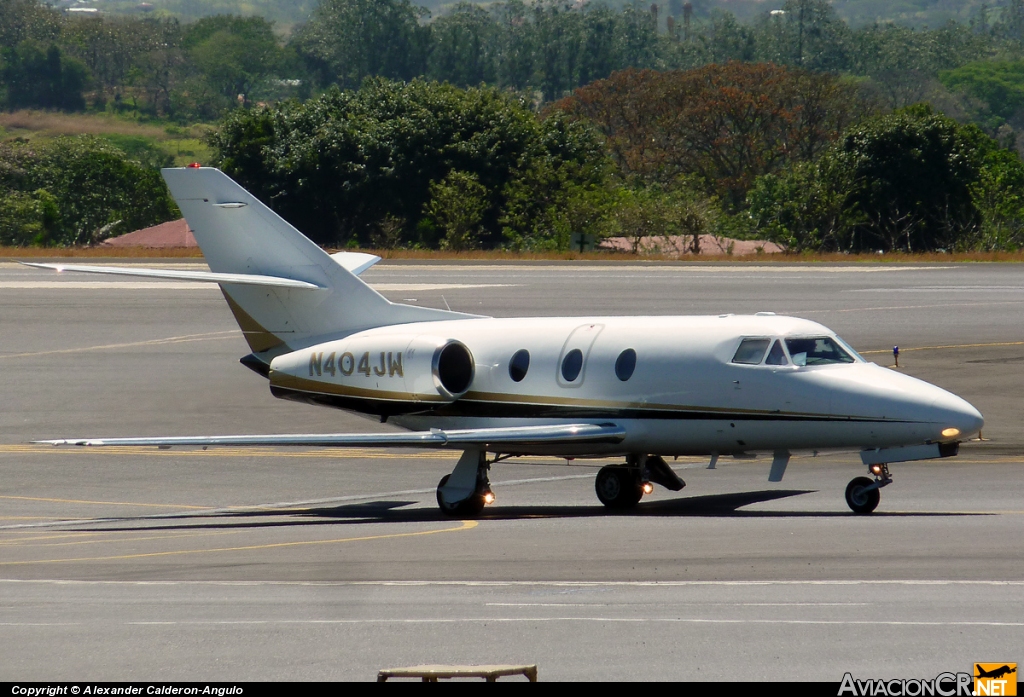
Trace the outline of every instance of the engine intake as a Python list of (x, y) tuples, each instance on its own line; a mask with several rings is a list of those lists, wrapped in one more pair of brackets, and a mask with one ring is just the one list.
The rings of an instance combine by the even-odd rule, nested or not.
[(456, 399), (467, 391), (473, 380), (475, 370), (473, 356), (467, 347), (459, 341), (453, 340), (440, 347), (434, 353), (432, 364), (432, 371), (437, 389), (443, 395), (452, 399)]

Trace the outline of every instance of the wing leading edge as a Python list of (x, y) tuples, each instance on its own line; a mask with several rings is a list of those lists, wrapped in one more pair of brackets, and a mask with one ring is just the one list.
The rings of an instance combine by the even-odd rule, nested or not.
[(623, 427), (612, 424), (568, 424), (536, 426), (419, 431), (379, 434), (359, 434), (355, 433), (321, 434), (241, 435), (195, 437), (93, 438), (42, 440), (32, 442), (38, 444), (88, 446), (264, 446), (383, 447), (450, 448), (457, 449), (476, 447), (491, 449), (535, 445), (568, 445), (588, 443), (618, 443), (625, 439), (626, 431)]

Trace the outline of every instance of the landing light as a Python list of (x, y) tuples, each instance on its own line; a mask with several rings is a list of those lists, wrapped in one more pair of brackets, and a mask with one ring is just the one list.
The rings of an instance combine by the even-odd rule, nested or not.
[(644, 482), (642, 486), (643, 494), (648, 495), (652, 493), (654, 489), (652, 482)]
[(951, 438), (960, 435), (960, 430), (954, 427), (950, 427), (943, 430), (940, 434), (944, 437)]
[(871, 474), (878, 476), (881, 476), (884, 467), (880, 464), (875, 464), (870, 467)]
[(494, 492), (488, 491), (484, 493), (484, 503), (487, 505), (491, 504), (495, 501), (495, 497)]

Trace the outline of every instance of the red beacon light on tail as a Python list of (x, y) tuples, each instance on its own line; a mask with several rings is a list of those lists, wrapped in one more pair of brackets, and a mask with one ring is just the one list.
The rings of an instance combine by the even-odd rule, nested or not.
[(185, 166), (188, 168), (192, 168), (197, 169), (201, 167), (201, 164), (197, 162), (193, 162)]

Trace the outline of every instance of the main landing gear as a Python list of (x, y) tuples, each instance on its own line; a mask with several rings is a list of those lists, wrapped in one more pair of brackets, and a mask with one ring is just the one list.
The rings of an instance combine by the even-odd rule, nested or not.
[(625, 464), (604, 466), (600, 469), (595, 480), (595, 490), (600, 501), (609, 508), (622, 510), (634, 507), (645, 494), (650, 494), (653, 490), (653, 484), (657, 483), (673, 491), (679, 491), (686, 485), (660, 456), (637, 456), (633, 455), (628, 457)]
[(469, 518), (478, 516), (485, 506), (496, 500), (489, 483), (488, 473), (491, 463), (487, 461), (485, 451), (467, 450), (463, 454), (452, 473), (443, 477), (438, 484), (436, 495), (438, 506), (444, 514), (452, 517)]
[(864, 477), (857, 477), (850, 481), (846, 489), (845, 495), (846, 501), (853, 512), (857, 514), (869, 514), (876, 509), (880, 501), (880, 489), (893, 482), (887, 464), (875, 464), (870, 466), (870, 471), (874, 476), (874, 480)]

